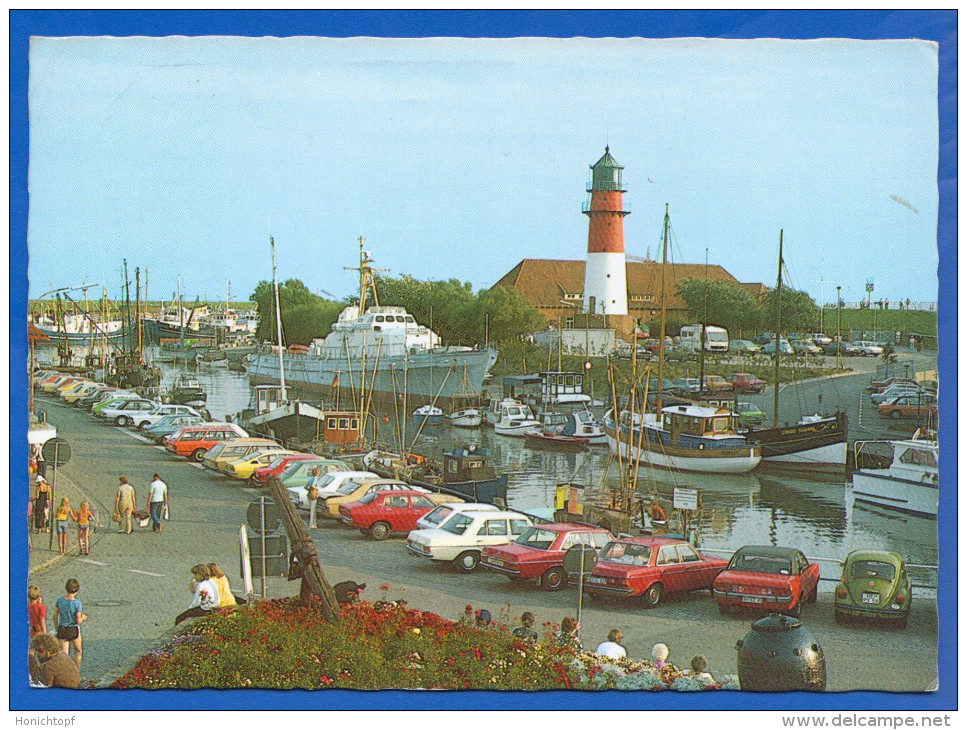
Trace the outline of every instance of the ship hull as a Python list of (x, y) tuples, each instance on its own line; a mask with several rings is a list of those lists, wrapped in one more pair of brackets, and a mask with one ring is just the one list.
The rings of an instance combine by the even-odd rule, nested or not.
[[(409, 407), (429, 403), (439, 406), (449, 403), (458, 389), (465, 388), (467, 383), (478, 392), (482, 390), (482, 381), (498, 355), (493, 349), (422, 352), (403, 358), (372, 358), (365, 363), (365, 376), (361, 362), (348, 363), (346, 359), (330, 359), (309, 355), (283, 355), (286, 383), (300, 386), (309, 391), (317, 390), (328, 395), (338, 389), (340, 398), (345, 398), (347, 403), (356, 401), (361, 394), (401, 399), (405, 396)], [(278, 383), (280, 379), (278, 354), (256, 353), (243, 360), (243, 365), (251, 380), (256, 383)], [(466, 367), (466, 383), (462, 383), (463, 375)]]
[(834, 417), (815, 422), (777, 428), (753, 430), (748, 436), (760, 444), (764, 466), (783, 467), (841, 472), (845, 472), (847, 453), (847, 430), (846, 413), (841, 413)]
[(761, 451), (753, 446), (737, 448), (715, 448), (703, 449), (681, 448), (665, 444), (656, 444), (644, 438), (640, 439), (640, 447), (636, 434), (623, 431), (619, 434), (612, 428), (605, 426), (605, 431), (611, 451), (639, 464), (672, 470), (706, 473), (735, 474), (750, 472), (761, 462)]
[(855, 501), (876, 505), (892, 510), (936, 518), (938, 509), (939, 493), (938, 482), (924, 480), (916, 481), (899, 478), (885, 470), (864, 470), (853, 473), (853, 493)]

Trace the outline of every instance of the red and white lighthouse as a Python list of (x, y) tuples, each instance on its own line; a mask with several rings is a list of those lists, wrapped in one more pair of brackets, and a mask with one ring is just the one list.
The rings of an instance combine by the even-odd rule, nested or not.
[(582, 211), (589, 217), (588, 248), (585, 270), (583, 311), (590, 314), (624, 315), (628, 314), (627, 299), (626, 268), (623, 237), (623, 218), (629, 212), (622, 210), (622, 192), (621, 167), (613, 158), (606, 146), (605, 153), (591, 168), (591, 182), (588, 188), (590, 196)]

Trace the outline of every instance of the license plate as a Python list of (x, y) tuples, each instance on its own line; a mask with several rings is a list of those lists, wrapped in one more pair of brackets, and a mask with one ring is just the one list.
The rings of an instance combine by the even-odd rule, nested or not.
[(587, 578), (587, 583), (600, 584), (605, 584), (607, 580), (603, 577), (597, 576), (592, 576)]
[(864, 592), (861, 597), (862, 603), (867, 604), (879, 604), (879, 594), (873, 593)]
[(504, 564), (502, 560), (490, 557), (486, 560), (491, 564), (498, 567), (502, 567)]
[(750, 603), (755, 604), (762, 603), (763, 601), (762, 597), (748, 596), (742, 596), (741, 600), (743, 604), (744, 603)]

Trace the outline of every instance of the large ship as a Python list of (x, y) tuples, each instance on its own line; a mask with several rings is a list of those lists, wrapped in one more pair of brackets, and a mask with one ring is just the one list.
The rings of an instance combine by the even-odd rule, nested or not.
[[(408, 407), (431, 403), (438, 405), (448, 403), (455, 393), (469, 387), (477, 392), (482, 391), (482, 381), (498, 356), (495, 349), (442, 345), (438, 334), (419, 324), (403, 307), (379, 305), (373, 274), (371, 254), (363, 250), (360, 238), (360, 296), (358, 305), (345, 307), (325, 338), (317, 338), (306, 348), (292, 346), (279, 357), (278, 348), (267, 347), (246, 357), (242, 364), (254, 383), (278, 383), (282, 365), (287, 383), (335, 394), (344, 402), (355, 403), (374, 397), (405, 399)], [(373, 303), (367, 307), (367, 294)]]

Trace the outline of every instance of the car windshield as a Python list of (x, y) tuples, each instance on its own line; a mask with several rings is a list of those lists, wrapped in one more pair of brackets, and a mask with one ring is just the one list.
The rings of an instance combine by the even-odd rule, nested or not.
[(746, 572), (751, 572), (786, 575), (791, 574), (791, 564), (789, 558), (781, 556), (765, 556), (752, 553), (735, 555), (732, 559), (728, 569)]
[(858, 560), (852, 563), (850, 574), (852, 578), (877, 578), (887, 580), (893, 580), (896, 571), (894, 565), (885, 562), (872, 560)]
[(379, 491), (372, 491), (365, 495), (357, 501), (362, 504), (367, 504), (371, 502), (376, 499), (379, 495)]
[[(337, 478), (332, 474), (327, 474), (317, 482), (317, 488), (321, 490), (333, 482)], [(287, 457), (283, 456), (279, 458), (279, 461)]]
[(598, 558), (599, 562), (603, 562), (634, 565), (647, 565), (652, 551), (651, 547), (632, 543), (616, 542), (611, 542), (602, 550)]
[(446, 524), (442, 526), (442, 529), (453, 534), (463, 535), (467, 528), (472, 522), (472, 518), (462, 514), (457, 514), (453, 519), (449, 520)]
[(219, 455), (225, 448), (225, 442), (222, 442), (215, 445), (209, 450), (208, 454), (209, 458), (213, 459)]
[(557, 537), (557, 533), (537, 527), (530, 527), (514, 542), (518, 544), (525, 545), (532, 548), (547, 550)]
[(343, 495), (347, 495), (352, 494), (355, 490), (359, 488), (360, 484), (357, 482), (350, 480), (338, 488), (337, 492)]
[(451, 508), (446, 506), (440, 506), (424, 516), (423, 521), (430, 524), (439, 525), (451, 515), (455, 511)]

